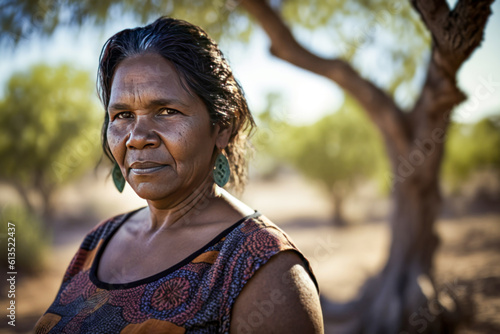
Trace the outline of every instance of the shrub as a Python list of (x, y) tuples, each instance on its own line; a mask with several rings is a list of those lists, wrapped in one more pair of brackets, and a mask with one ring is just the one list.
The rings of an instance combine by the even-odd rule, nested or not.
[[(50, 239), (47, 233), (42, 229), (42, 222), (23, 208), (15, 206), (6, 206), (0, 212), (0, 240), (2, 258), (0, 267), (3, 272), (14, 271), (25, 274), (33, 274), (39, 272), (44, 267), (50, 243)], [(8, 268), (8, 253), (7, 248), (12, 248), (12, 244), (8, 244), (13, 241), (10, 237), (14, 239), (15, 243), (15, 269), (13, 270)], [(15, 227), (14, 233), (9, 233), (8, 227), (12, 227), (13, 223)]]

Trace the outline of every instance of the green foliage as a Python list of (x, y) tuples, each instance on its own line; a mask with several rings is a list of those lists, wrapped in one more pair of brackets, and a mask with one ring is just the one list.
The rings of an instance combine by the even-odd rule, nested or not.
[(344, 194), (351, 190), (357, 180), (365, 179), (375, 175), (383, 153), (382, 147), (376, 131), (359, 108), (353, 101), (348, 99), (344, 105), (337, 112), (327, 116), (311, 126), (305, 126), (297, 127), (292, 130), (289, 144), (288, 159), (293, 165), (307, 176), (321, 182), (333, 192), (340, 192)]
[(14, 74), (9, 81), (3, 98), (0, 102), (0, 181), (13, 185), (25, 197), (26, 193), (32, 191), (38, 192), (43, 200), (47, 200), (55, 188), (79, 175), (97, 162), (99, 151), (99, 128), (97, 100), (94, 96), (94, 85), (88, 73), (72, 69), (68, 64), (54, 68), (44, 65), (37, 65), (25, 72)]
[[(392, 96), (404, 107), (409, 107), (419, 94), (421, 87), (418, 70), (426, 68), (431, 39), (430, 34), (416, 12), (412, 7), (410, 2), (402, 1), (373, 0), (369, 1), (360, 0), (356, 1), (338, 0), (333, 1), (319, 0), (302, 1), (298, 0), (288, 0), (283, 2), (282, 13), (287, 22), (294, 28), (295, 36), (300, 39), (302, 44), (329, 57), (335, 55), (348, 61), (358, 70), (360, 74), (381, 87)], [(371, 61), (375, 52), (377, 56), (377, 64)], [(384, 77), (379, 76), (380, 70), (389, 74)], [(375, 75), (373, 69), (374, 65), (379, 68)]]
[(498, 172), (500, 177), (500, 116), (486, 118), (474, 124), (466, 124), (454, 123), (450, 125), (441, 173), (444, 181), (451, 187), (453, 191), (459, 191), (460, 187), (467, 178), (471, 176), (473, 172), (484, 169), (489, 169)]
[[(410, 106), (420, 92), (421, 79), (417, 70), (426, 68), (427, 57), (430, 47), (430, 35), (409, 2), (402, 1), (375, 0), (371, 1), (361, 0), (354, 1), (340, 0), (331, 1), (321, 0), (288, 0), (282, 2), (279, 9), (286, 22), (293, 30), (297, 38), (307, 47), (329, 58), (333, 55), (346, 59), (364, 76), (384, 89), (404, 107)], [(51, 35), (56, 27), (64, 25), (105, 25), (108, 21), (128, 15), (132, 16), (140, 23), (150, 22), (161, 15), (177, 17), (201, 26), (217, 41), (248, 41), (253, 29), (253, 21), (238, 5), (237, 0), (193, 0), (188, 2), (180, 0), (139, 1), (131, 0), (78, 1), (74, 0), (59, 1), (45, 0), (24, 0), (20, 1), (10, 1), (0, 7), (0, 28), (2, 32), (0, 42), (12, 41), (14, 45), (33, 34)], [(389, 75), (382, 77), (372, 71), (374, 65), (380, 69)], [(377, 64), (366, 60), (373, 59), (373, 52), (377, 52)]]
[(279, 93), (268, 93), (266, 97), (267, 104), (264, 110), (255, 118), (257, 125), (257, 130), (251, 139), (252, 144), (257, 154), (251, 160), (257, 171), (260, 176), (266, 178), (273, 178), (279, 171), (282, 165), (283, 157), (282, 149), (287, 149), (286, 142), (291, 127), (287, 122), (287, 114), (283, 106), (283, 102)]
[[(43, 230), (40, 220), (33, 215), (29, 213), (23, 208), (19, 207), (10, 206), (0, 210), (0, 244), (3, 248), (7, 247), (9, 242), (15, 241), (15, 271), (23, 273), (35, 273), (43, 269), (51, 240)], [(5, 273), (7, 263), (7, 254), (6, 249), (2, 249), (2, 268)], [(15, 230), (8, 230), (8, 227), (12, 227), (9, 222), (15, 225)], [(15, 240), (9, 239), (7, 238), (15, 238)], [(8, 248), (12, 248), (11, 244)]]
[(181, 18), (201, 26), (208, 31), (210, 35), (218, 40), (223, 36), (236, 40), (247, 39), (251, 30), (250, 20), (237, 8), (237, 2), (221, 0), (208, 1), (204, 0), (192, 0), (188, 2), (180, 0), (139, 1), (133, 0), (80, 1), (76, 0), (57, 1), (49, 0), (25, 0), (21, 1), (10, 1), (5, 4), (0, 5), (0, 28), (2, 33), (0, 41), (17, 43), (35, 33), (36, 34), (48, 36), (60, 25), (105, 25), (108, 20), (119, 19), (126, 15), (131, 15), (139, 22), (143, 24), (164, 15)]
[[(265, 138), (266, 142), (257, 144), (258, 148), (263, 148), (268, 156), (288, 162), (307, 177), (323, 184), (332, 196), (345, 196), (355, 185), (356, 181), (374, 177), (383, 169), (386, 162), (382, 144), (379, 134), (356, 103), (350, 98), (346, 98), (344, 105), (336, 112), (326, 116), (314, 124), (305, 126), (295, 126), (287, 124), (283, 117), (278, 117), (269, 109), (260, 115), (259, 119), (260, 127), (273, 136), (255, 136), (259, 139)], [(271, 96), (269, 104), (272, 104), (277, 97)]]

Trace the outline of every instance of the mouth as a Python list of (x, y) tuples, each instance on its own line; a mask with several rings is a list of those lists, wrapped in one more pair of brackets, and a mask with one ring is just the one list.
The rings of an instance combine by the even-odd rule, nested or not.
[(147, 162), (134, 162), (134, 163), (130, 165), (130, 171), (138, 175), (150, 174), (158, 171), (168, 166), (169, 165), (161, 164), (160, 163), (145, 161)]

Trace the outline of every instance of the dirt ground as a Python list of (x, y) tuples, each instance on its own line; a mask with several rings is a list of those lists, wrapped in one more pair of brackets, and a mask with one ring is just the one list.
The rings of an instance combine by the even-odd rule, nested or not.
[[(367, 278), (376, 273), (385, 262), (390, 238), (388, 227), (384, 221), (377, 219), (378, 211), (386, 211), (388, 203), (363, 196), (351, 199), (346, 212), (354, 222), (345, 228), (339, 229), (331, 226), (329, 220), (331, 209), (321, 192), (300, 178), (287, 178), (270, 183), (256, 182), (249, 186), (243, 198), (248, 203), (269, 217), (285, 230), (309, 259), (320, 285), (321, 293), (327, 298), (337, 301), (347, 301), (355, 297), (359, 288)], [(442, 242), (435, 259), (435, 277), (438, 289), (452, 289), (457, 295), (472, 292), (472, 303), (476, 312), (474, 321), (460, 329), (458, 333), (500, 333), (500, 215), (491, 214), (450, 219), (440, 219), (435, 226)], [(39, 317), (51, 303), (56, 293), (64, 271), (89, 226), (72, 224), (58, 229), (54, 239), (55, 243), (46, 269), (37, 277), (20, 277), (16, 289), (17, 320), (15, 329), (7, 325), (5, 318), (0, 321), (0, 334), (15, 333), (29, 333)], [(72, 201), (76, 198), (86, 198), (95, 211), (104, 217), (123, 211), (121, 207), (136, 208), (144, 203), (135, 199), (127, 199), (111, 193), (112, 189), (107, 183), (98, 193), (110, 194), (97, 199), (91, 192), (74, 194), (71, 190), (61, 195), (66, 201)], [(331, 324), (326, 323), (326, 333), (333, 333)], [(7, 300), (1, 300), (0, 309), (5, 310)], [(357, 208), (356, 203), (363, 203), (363, 210)], [(371, 216), (365, 223), (361, 217)]]

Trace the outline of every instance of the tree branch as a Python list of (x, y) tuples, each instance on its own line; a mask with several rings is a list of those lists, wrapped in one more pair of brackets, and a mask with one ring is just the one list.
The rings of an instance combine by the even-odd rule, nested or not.
[(410, 139), (409, 127), (402, 112), (390, 97), (386, 93), (369, 81), (363, 78), (345, 61), (338, 59), (325, 59), (311, 53), (299, 44), (281, 18), (268, 4), (265, 0), (245, 0), (240, 3), (248, 12), (256, 18), (271, 40), (271, 53), (276, 56), (294, 65), (330, 79), (335, 82), (353, 96), (364, 108), (383, 134), (392, 154), (402, 154), (408, 150)]
[(466, 97), (458, 88), (456, 84), (456, 74), (463, 63), (481, 43), (486, 23), (491, 13), (490, 5), (494, 0), (461, 0), (451, 12), (444, 0), (435, 1), (417, 0), (412, 0), (413, 5), (420, 15), (424, 23), (432, 35), (432, 45), (431, 58), (426, 79), (422, 93), (414, 108), (416, 114), (424, 111), (428, 114), (438, 113), (443, 114), (448, 113), (456, 105), (464, 101)]
[(433, 39), (433, 43), (437, 43), (439, 48), (439, 42), (445, 39), (443, 27), (445, 26), (450, 10), (446, 1), (444, 0), (427, 1), (425, 0), (412, 0), (411, 2), (414, 8), (420, 15), (425, 25), (429, 30), (431, 34)]
[[(449, 10), (447, 4), (442, 0), (432, 2), (423, 0), (412, 0), (412, 4), (419, 13), (424, 23), (432, 34), (432, 43), (431, 58), (422, 92), (413, 109), (410, 116), (414, 125), (414, 133), (415, 139), (424, 140), (431, 138), (434, 131), (446, 131), (450, 118), (450, 114), (454, 107), (466, 99), (465, 94), (457, 87), (456, 78), (456, 73), (465, 61), (480, 44), (483, 38), (484, 29), (491, 12), (490, 5), (493, 0), (461, 0), (452, 11)], [(442, 143), (436, 146), (435, 153), (427, 158), (425, 162), (426, 168), (421, 169), (413, 175), (418, 178), (420, 183), (432, 185), (439, 169), (443, 150)]]

